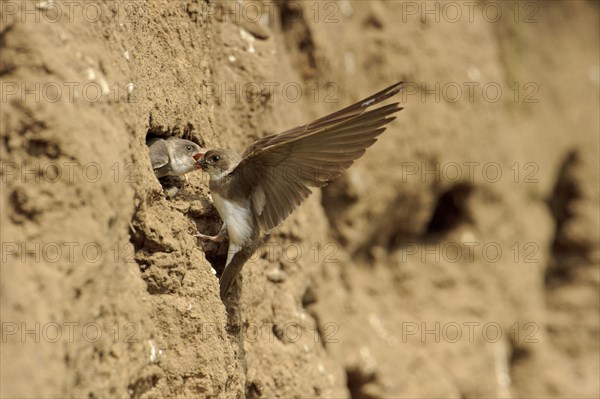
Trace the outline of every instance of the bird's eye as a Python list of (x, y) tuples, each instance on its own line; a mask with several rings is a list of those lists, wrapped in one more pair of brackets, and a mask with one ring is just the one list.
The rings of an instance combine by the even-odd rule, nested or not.
[(186, 150), (191, 151), (193, 148), (191, 145), (186, 145)]
[(220, 156), (216, 155), (215, 155), (211, 157), (211, 160), (214, 162), (218, 162), (220, 160)]

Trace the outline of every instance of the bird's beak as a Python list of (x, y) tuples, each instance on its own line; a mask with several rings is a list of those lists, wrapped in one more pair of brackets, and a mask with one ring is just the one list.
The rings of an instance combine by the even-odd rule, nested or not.
[(205, 169), (206, 165), (206, 161), (204, 157), (204, 155), (207, 153), (205, 152), (194, 154), (193, 157), (196, 162), (196, 163), (200, 168)]
[(206, 151), (202, 151), (204, 152), (199, 152), (193, 155), (192, 158), (193, 158), (195, 162), (196, 168), (202, 168), (202, 164), (201, 162), (203, 158)]

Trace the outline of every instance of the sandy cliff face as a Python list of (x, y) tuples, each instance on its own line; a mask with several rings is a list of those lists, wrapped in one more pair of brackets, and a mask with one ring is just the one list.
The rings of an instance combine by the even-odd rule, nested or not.
[[(0, 218), (2, 249), (0, 291), (2, 324), (1, 397), (355, 397), (598, 397), (599, 349), (598, 83), (598, 4), (584, 1), (474, 4), (380, 1), (208, 3), (190, 0), (175, 2), (4, 2), (0, 35), (2, 193)], [(241, 151), (256, 139), (304, 123), (366, 96), (398, 80), (410, 82), (400, 100), (405, 107), (381, 138), (337, 183), (316, 192), (284, 224), (266, 237), (260, 250), (245, 267), (227, 306), (221, 302), (212, 268), (221, 271), (226, 246), (196, 242), (195, 232), (217, 232), (220, 219), (210, 201), (206, 176), (199, 172), (158, 182), (151, 169), (145, 145), (147, 137), (180, 136), (210, 147), (228, 147)]]

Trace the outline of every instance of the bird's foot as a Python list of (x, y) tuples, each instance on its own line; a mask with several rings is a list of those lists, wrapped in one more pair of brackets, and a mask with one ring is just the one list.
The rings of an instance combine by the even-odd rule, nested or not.
[(217, 235), (211, 236), (199, 233), (195, 235), (195, 236), (199, 238), (199, 239), (206, 240), (218, 243), (223, 241), (226, 237), (227, 236), (227, 232), (226, 228), (221, 228), (221, 229)]
[(202, 240), (206, 240), (214, 242), (219, 242), (223, 241), (224, 238), (225, 237), (218, 234), (213, 236), (201, 234), (201, 233), (195, 234), (195, 236)]

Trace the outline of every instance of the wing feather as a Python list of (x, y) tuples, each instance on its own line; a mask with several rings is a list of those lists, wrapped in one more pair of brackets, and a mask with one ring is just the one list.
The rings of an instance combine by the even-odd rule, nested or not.
[(398, 93), (404, 85), (400, 82), (345, 108), (305, 125), (294, 128), (277, 135), (267, 136), (257, 141), (243, 153), (242, 160), (231, 174), (234, 178), (234, 184), (251, 198), (261, 229), (268, 231), (280, 224), (311, 192), (310, 187), (321, 187), (340, 176), (344, 170), (351, 166), (355, 160), (362, 156), (395, 117), (391, 115), (401, 110), (398, 103), (389, 104), (372, 110), (368, 108), (385, 100)]

